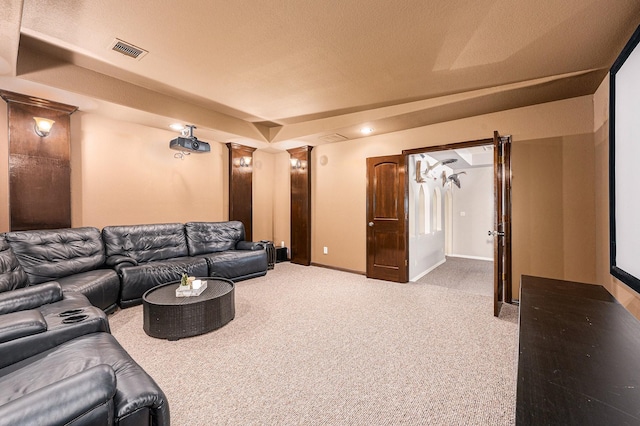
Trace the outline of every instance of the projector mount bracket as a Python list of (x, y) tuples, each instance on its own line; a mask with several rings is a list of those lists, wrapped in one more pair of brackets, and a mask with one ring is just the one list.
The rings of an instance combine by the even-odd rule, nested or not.
[(186, 125), (184, 129), (180, 132), (183, 137), (187, 137), (191, 139), (195, 139), (193, 132), (193, 130), (197, 127), (194, 125)]

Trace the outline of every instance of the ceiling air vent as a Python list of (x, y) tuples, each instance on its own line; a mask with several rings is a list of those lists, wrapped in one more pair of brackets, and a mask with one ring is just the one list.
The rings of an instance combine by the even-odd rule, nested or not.
[(140, 59), (149, 52), (124, 41), (115, 38), (111, 45), (112, 50), (122, 54), (129, 57), (140, 60)]
[(324, 142), (329, 143), (341, 142), (342, 141), (348, 140), (348, 138), (344, 136), (337, 133), (333, 133), (335, 134), (326, 135), (318, 138)]

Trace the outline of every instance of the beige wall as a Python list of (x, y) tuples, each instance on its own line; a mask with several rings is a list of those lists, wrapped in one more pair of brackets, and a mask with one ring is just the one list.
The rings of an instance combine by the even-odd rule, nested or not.
[[(592, 283), (596, 283), (595, 264), (595, 243), (594, 178), (591, 166), (594, 161), (593, 134), (588, 134), (514, 142), (512, 159), (513, 257), (513, 274), (516, 284), (522, 274)], [(515, 286), (514, 296), (517, 297), (519, 286)]]
[[(366, 200), (366, 176), (365, 159), (369, 156), (384, 154), (379, 146), (366, 149), (368, 143), (360, 144), (358, 140), (318, 146), (312, 150), (312, 254), (312, 262), (361, 272), (365, 270), (366, 258), (365, 236), (366, 228), (365, 206)], [(328, 254), (323, 254), (323, 247), (327, 247)]]
[(609, 161), (609, 91), (609, 79), (607, 76), (593, 97), (594, 107), (594, 145), (596, 154), (595, 169), (595, 187), (596, 243), (596, 270), (598, 283), (604, 285), (616, 297), (619, 302), (638, 318), (640, 318), (640, 295), (612, 276), (609, 272), (610, 268), (609, 243), (609, 190), (608, 185)]
[[(366, 268), (366, 157), (399, 154), (404, 149), (432, 146), (491, 137), (494, 129), (513, 136), (513, 153), (516, 158), (525, 156), (528, 149), (540, 142), (540, 148), (549, 146), (557, 155), (551, 162), (558, 160), (556, 173), (561, 173), (560, 185), (550, 176), (543, 176), (553, 190), (551, 195), (545, 195), (546, 185), (531, 177), (524, 185), (522, 162), (514, 164), (514, 191), (521, 191), (520, 201), (532, 203), (531, 197), (547, 197), (552, 204), (546, 205), (536, 204), (530, 216), (538, 209), (544, 214), (547, 209), (554, 214), (560, 211), (559, 222), (540, 219), (540, 224), (533, 227), (520, 208), (514, 214), (514, 224), (527, 223), (514, 238), (519, 238), (514, 249), (514, 259), (524, 256), (531, 261), (514, 265), (514, 278), (523, 272), (546, 276), (551, 275), (560, 278), (595, 281), (595, 272), (568, 264), (578, 259), (582, 262), (594, 261), (593, 249), (570, 242), (574, 235), (594, 235), (594, 216), (591, 212), (585, 215), (583, 209), (594, 204), (594, 199), (581, 201), (569, 192), (576, 190), (581, 198), (585, 191), (578, 189), (580, 179), (593, 172), (590, 163), (581, 163), (587, 158), (593, 158), (592, 134), (593, 112), (592, 96), (577, 98), (464, 119), (401, 132), (318, 146), (312, 152), (313, 167), (312, 186), (312, 259), (314, 263), (364, 272)], [(552, 265), (547, 265), (533, 253), (545, 253), (550, 246), (575, 251), (571, 253), (564, 252)], [(550, 160), (544, 155), (539, 155), (535, 162), (529, 164), (528, 174), (536, 176), (536, 166), (548, 168)], [(574, 167), (586, 167), (588, 171), (582, 171), (573, 178)], [(560, 228), (555, 224), (574, 221), (567, 229)], [(327, 255), (321, 254), (324, 246), (330, 248)], [(326, 164), (321, 166), (319, 158), (327, 158)], [(539, 231), (548, 237), (544, 239), (538, 238)], [(566, 164), (568, 172), (562, 171)], [(276, 217), (275, 222), (282, 220)]]
[(537, 140), (514, 142), (512, 154), (512, 199), (513, 219), (512, 223), (513, 241), (513, 277), (516, 282), (522, 274), (537, 275), (545, 277), (563, 278), (563, 255), (564, 251), (562, 233), (563, 220), (562, 195), (563, 184), (562, 179), (562, 137)]
[(273, 213), (273, 241), (278, 246), (283, 242), (290, 251), (290, 233), (291, 201), (290, 190), (291, 186), (290, 173), (291, 168), (290, 161), (290, 156), (288, 152), (273, 154), (274, 166)]
[(595, 161), (595, 152), (592, 133), (563, 137), (562, 146), (562, 182), (563, 186), (562, 191), (563, 224), (564, 270), (563, 279), (589, 283), (596, 283), (595, 252), (595, 177), (593, 171), (593, 165)]
[(169, 141), (178, 135), (174, 132), (161, 130), (121, 121), (117, 121), (90, 113), (78, 112), (72, 115), (72, 226), (95, 226), (100, 228), (107, 225), (174, 222), (225, 220), (228, 216), (228, 195), (227, 147), (220, 143), (211, 143), (211, 154), (191, 154), (183, 160), (174, 158), (175, 151), (168, 149)]
[(261, 151), (254, 151), (252, 164), (253, 166), (252, 187), (253, 193), (252, 228), (253, 232), (252, 239), (254, 241), (266, 240), (273, 241), (274, 194), (275, 182), (275, 155)]

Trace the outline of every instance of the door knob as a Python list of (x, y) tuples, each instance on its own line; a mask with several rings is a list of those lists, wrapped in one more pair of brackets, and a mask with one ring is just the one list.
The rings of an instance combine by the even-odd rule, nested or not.
[(374, 226), (374, 222), (369, 222), (368, 225), (369, 227), (373, 227)]
[(504, 232), (496, 231), (490, 231), (492, 230), (488, 231), (488, 236), (504, 236), (505, 234)]

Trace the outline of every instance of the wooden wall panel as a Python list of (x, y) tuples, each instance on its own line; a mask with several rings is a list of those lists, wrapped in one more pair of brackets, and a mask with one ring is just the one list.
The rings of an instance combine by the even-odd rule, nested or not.
[(10, 180), (10, 208), (11, 230), (49, 229), (66, 228), (71, 227), (70, 172), (69, 162), (61, 160), (39, 157), (31, 157), (20, 155), (11, 155), (9, 160)]
[(308, 266), (311, 262), (311, 150), (312, 146), (305, 146), (299, 148), (288, 150), (291, 156), (291, 262)]
[(226, 143), (229, 150), (229, 220), (237, 220), (243, 223), (245, 230), (245, 237), (247, 241), (252, 241), (252, 187), (253, 165), (252, 157), (254, 148), (232, 143)]
[[(9, 153), (9, 190), (10, 230), (50, 229), (71, 227), (70, 136), (70, 114), (77, 108), (9, 92), (0, 92), (1, 97), (8, 103)], [(34, 130), (34, 116), (47, 118), (55, 121), (50, 134), (46, 137), (38, 136)]]

